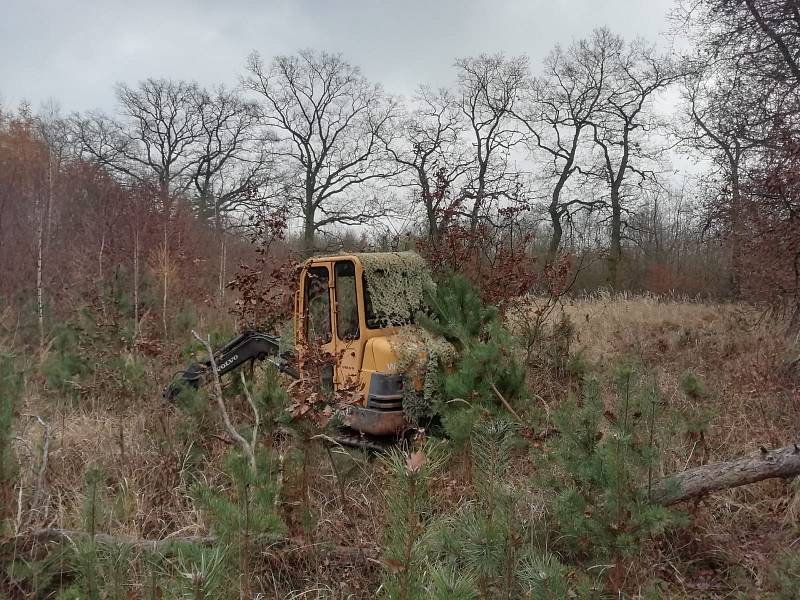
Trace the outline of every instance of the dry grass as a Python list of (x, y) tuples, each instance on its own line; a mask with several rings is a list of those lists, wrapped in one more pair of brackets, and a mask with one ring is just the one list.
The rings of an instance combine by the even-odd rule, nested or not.
[[(795, 377), (787, 365), (792, 356), (782, 333), (783, 324), (770, 319), (752, 307), (735, 304), (710, 304), (644, 297), (602, 295), (568, 302), (563, 309), (575, 326), (575, 346), (596, 372), (606, 372), (628, 356), (657, 378), (664, 407), (681, 413), (708, 416), (708, 424), (701, 438), (674, 440), (667, 449), (666, 471), (675, 470), (793, 441), (798, 431), (800, 402)], [(105, 493), (115, 509), (103, 526), (106, 531), (137, 537), (156, 538), (205, 532), (205, 524), (189, 497), (190, 473), (222, 485), (218, 460), (228, 447), (217, 438), (190, 440), (179, 434), (181, 416), (160, 402), (155, 384), (151, 395), (117, 410), (110, 401), (95, 410), (76, 404), (58, 406), (39, 397), (33, 384), (20, 421), (18, 453), (22, 461), (22, 507), (18, 526), (79, 528), (84, 473), (88, 464), (100, 465), (106, 477)], [(314, 518), (305, 549), (261, 557), (272, 565), (260, 584), (275, 597), (369, 598), (380, 582), (380, 566), (367, 556), (376, 556), (385, 519), (382, 483), (385, 474), (375, 461), (334, 453), (340, 480), (323, 449), (318, 447), (311, 460), (309, 495)], [(773, 481), (721, 493), (690, 508), (694, 525), (675, 539), (663, 540), (643, 558), (648, 576), (655, 572), (673, 582), (670, 592), (674, 597), (731, 597), (735, 592), (759, 590), (772, 557), (796, 540), (800, 500), (785, 483)], [(42, 427), (28, 414), (41, 416), (50, 426), (49, 456), (41, 503), (28, 513), (27, 508), (36, 487), (42, 447)], [(299, 534), (298, 494), (287, 487), (282, 507), (294, 535)], [(680, 389), (681, 377), (690, 372), (705, 383), (706, 393), (693, 397)], [(444, 483), (455, 505), (469, 493), (460, 485), (458, 473), (451, 473)], [(327, 550), (331, 547), (364, 548), (364, 555), (341, 560)], [(276, 437), (268, 443), (285, 448), (286, 440)], [(193, 456), (200, 445), (205, 451), (199, 464)]]
[[(755, 307), (739, 304), (714, 304), (660, 299), (652, 296), (603, 295), (592, 298), (573, 301), (565, 306), (565, 311), (576, 327), (575, 345), (583, 352), (587, 360), (601, 371), (613, 368), (623, 356), (633, 358), (646, 369), (656, 373), (663, 398), (672, 406), (699, 409), (707, 413), (710, 419), (712, 458), (729, 456), (739, 451), (786, 443), (792, 440), (797, 427), (800, 406), (794, 377), (789, 365), (795, 357), (784, 335), (785, 323), (770, 318)], [(680, 389), (680, 380), (687, 374), (692, 374), (705, 384), (706, 394), (696, 398), (687, 397)]]
[[(656, 376), (664, 409), (708, 422), (703, 434), (674, 439), (665, 447), (664, 471), (671, 472), (756, 451), (760, 447), (775, 447), (795, 442), (800, 424), (800, 396), (793, 364), (799, 350), (784, 337), (785, 323), (752, 306), (737, 304), (714, 304), (636, 296), (604, 294), (567, 303), (564, 310), (576, 327), (575, 344), (599, 373), (615, 367), (622, 357), (633, 358), (643, 370)], [(748, 598), (764, 585), (767, 572), (777, 553), (799, 541), (797, 514), (800, 496), (789, 483), (772, 480), (714, 495), (689, 507), (693, 526), (682, 538), (670, 540), (657, 552), (661, 559), (650, 566), (673, 576), (675, 597), (730, 597), (743, 592)], [(690, 373), (704, 383), (705, 393), (695, 396), (684, 393), (679, 382)]]

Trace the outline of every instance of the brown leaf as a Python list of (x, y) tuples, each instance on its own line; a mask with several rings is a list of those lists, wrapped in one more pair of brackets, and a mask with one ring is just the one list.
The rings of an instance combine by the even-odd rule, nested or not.
[(414, 473), (418, 472), (427, 462), (427, 458), (423, 451), (419, 450), (412, 453), (407, 459), (406, 464), (409, 472)]
[(393, 573), (399, 573), (405, 571), (405, 565), (401, 562), (396, 560), (390, 559), (384, 559), (383, 564)]

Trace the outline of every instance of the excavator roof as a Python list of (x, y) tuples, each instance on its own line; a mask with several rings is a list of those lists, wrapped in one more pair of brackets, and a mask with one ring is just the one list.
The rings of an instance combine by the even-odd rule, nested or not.
[(412, 323), (416, 312), (424, 307), (424, 290), (434, 285), (426, 263), (420, 255), (412, 251), (394, 252), (357, 253), (326, 257), (314, 257), (305, 262), (306, 267), (315, 263), (347, 259), (354, 260), (361, 264), (363, 271), (365, 291), (365, 300), (369, 305), (369, 311), (377, 328), (392, 327)]
[(325, 262), (346, 259), (356, 259), (368, 271), (375, 269), (398, 270), (407, 270), (412, 269), (416, 270), (425, 268), (425, 261), (419, 254), (413, 251), (404, 251), (400, 252), (377, 252), (355, 253), (346, 253), (337, 255), (321, 256), (312, 257), (304, 261), (306, 265), (312, 264), (316, 262)]

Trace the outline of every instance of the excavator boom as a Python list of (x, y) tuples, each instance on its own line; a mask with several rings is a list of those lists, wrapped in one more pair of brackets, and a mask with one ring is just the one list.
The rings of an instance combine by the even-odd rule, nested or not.
[[(248, 362), (256, 360), (263, 360), (273, 356), (278, 357), (280, 338), (257, 331), (248, 330), (243, 332), (214, 354), (214, 359), (219, 376), (221, 377)], [(210, 359), (204, 361), (193, 363), (184, 370), (176, 374), (169, 386), (164, 390), (163, 397), (168, 400), (174, 400), (183, 388), (189, 386), (197, 389), (211, 373), (212, 369)], [(277, 365), (282, 371), (297, 377), (297, 374), (282, 361), (277, 361)]]

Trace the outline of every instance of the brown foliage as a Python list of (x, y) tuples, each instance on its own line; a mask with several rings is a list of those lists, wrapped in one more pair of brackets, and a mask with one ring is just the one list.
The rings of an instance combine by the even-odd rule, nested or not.
[[(163, 271), (168, 270), (172, 295), (197, 304), (210, 303), (215, 286), (213, 269), (205, 266), (218, 264), (212, 230), (193, 216), (188, 204), (178, 197), (168, 218), (170, 252), (165, 261), (153, 250), (163, 246), (164, 224), (157, 185), (144, 183), (126, 185), (116, 180), (102, 167), (73, 157), (43, 134), (44, 123), (24, 113), (0, 123), (0, 295), (0, 299), (17, 309), (23, 324), (30, 322), (31, 299), (36, 297), (37, 239), (42, 236), (42, 286), (48, 332), (50, 326), (73, 316), (76, 308), (86, 306), (94, 307), (103, 319), (116, 313), (114, 304), (125, 303), (122, 316), (146, 320), (160, 315), (160, 305), (152, 299), (158, 292), (154, 289)], [(228, 245), (230, 259), (240, 260), (249, 250), (234, 241)], [(170, 320), (184, 307), (177, 302), (168, 315)]]
[(425, 257), (434, 273), (458, 273), (466, 277), (479, 292), (483, 301), (503, 309), (514, 299), (530, 291), (539, 279), (536, 268), (536, 259), (529, 250), (531, 234), (514, 232), (514, 225), (509, 225), (506, 231), (501, 231), (489, 224), (480, 224), (473, 228), (468, 225), (454, 224), (449, 227), (435, 239), (421, 240), (418, 244), (421, 254)]
[(734, 243), (739, 249), (739, 259), (736, 263), (742, 293), (751, 299), (765, 302), (774, 306), (789, 306), (796, 316), (792, 327), (798, 327), (797, 312), (800, 308), (800, 142), (783, 134), (778, 141), (778, 149), (768, 156), (762, 176), (743, 195), (740, 207), (730, 205), (728, 218)]
[(255, 245), (256, 256), (252, 264), (241, 263), (234, 279), (227, 284), (228, 288), (236, 291), (239, 296), (234, 304), (234, 313), (241, 324), (248, 327), (278, 333), (283, 324), (292, 317), (294, 294), (298, 275), (297, 258), (284, 243), (287, 226), (287, 216), (285, 207), (251, 218), (251, 223), (255, 231), (251, 241)]

